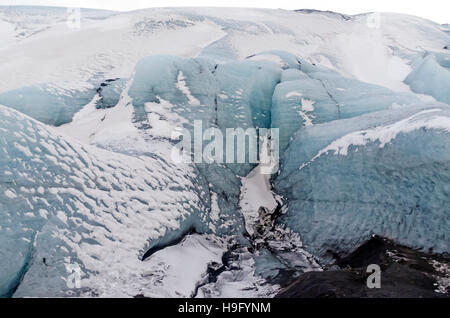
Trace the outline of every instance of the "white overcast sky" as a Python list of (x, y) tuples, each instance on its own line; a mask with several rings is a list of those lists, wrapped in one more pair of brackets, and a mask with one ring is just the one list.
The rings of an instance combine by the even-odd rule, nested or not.
[(158, 7), (185, 6), (247, 7), (294, 9), (310, 9), (329, 10), (349, 14), (354, 14), (368, 12), (393, 12), (409, 14), (424, 17), (439, 23), (450, 23), (450, 0), (353, 0), (247, 0), (0, 0), (0, 5), (41, 5), (71, 7), (97, 8), (121, 11), (127, 11), (141, 8)]

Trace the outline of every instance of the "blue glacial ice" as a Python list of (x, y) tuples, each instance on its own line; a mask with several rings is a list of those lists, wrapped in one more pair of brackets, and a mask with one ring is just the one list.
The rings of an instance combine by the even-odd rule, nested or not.
[[(176, 128), (183, 127), (189, 130), (194, 139), (194, 121), (201, 121), (203, 130), (213, 127), (222, 131), (222, 135), (226, 137), (226, 128), (270, 127), (270, 111), (273, 89), (279, 81), (281, 71), (275, 64), (265, 61), (234, 62), (223, 64), (217, 64), (207, 58), (188, 59), (174, 56), (152, 56), (143, 59), (136, 65), (136, 73), (128, 93), (133, 102), (136, 124), (150, 140), (167, 140), (172, 143), (178, 140), (171, 140), (171, 134)], [(248, 174), (255, 165), (250, 163), (245, 164), (226, 163), (222, 164), (197, 164), (196, 168), (207, 181), (210, 193), (215, 199), (220, 212), (213, 228), (216, 234), (242, 236), (244, 229), (243, 218), (239, 211), (240, 177)], [(160, 122), (164, 122), (164, 127), (169, 129), (165, 134), (158, 128)]]
[[(56, 94), (42, 87), (25, 88), (1, 94), (0, 101), (45, 123), (57, 126), (70, 121), (77, 110), (94, 99), (97, 108), (108, 116), (126, 94), (132, 107), (132, 126), (145, 141), (145, 149), (131, 157), (126, 149), (115, 148), (120, 154), (66, 140), (51, 129), (26, 116), (5, 107), (0, 107), (0, 165), (2, 169), (0, 188), (0, 240), (2, 244), (0, 295), (29, 296), (67, 296), (71, 292), (66, 283), (68, 264), (77, 264), (81, 269), (84, 288), (79, 294), (107, 296), (111, 286), (120, 285), (122, 295), (133, 296), (140, 293), (147, 283), (141, 278), (151, 274), (142, 259), (146, 252), (169, 245), (191, 231), (235, 238), (242, 244), (249, 244), (246, 238), (244, 218), (240, 210), (241, 181), (256, 165), (251, 163), (177, 164), (171, 162), (170, 151), (179, 140), (173, 133), (182, 127), (194, 134), (194, 121), (201, 121), (203, 129), (214, 127), (225, 133), (226, 128), (280, 128), (281, 170), (272, 177), (273, 191), (284, 199), (284, 214), (277, 222), (299, 233), (305, 245), (310, 251), (326, 260), (328, 250), (348, 252), (373, 233), (387, 236), (407, 245), (440, 252), (448, 251), (450, 160), (450, 107), (440, 103), (421, 105), (415, 94), (393, 92), (385, 88), (342, 76), (330, 69), (312, 64), (287, 52), (267, 51), (236, 62), (231, 56), (216, 57), (213, 44), (209, 49), (211, 53), (192, 58), (163, 55), (146, 57), (138, 62), (129, 88), (126, 79), (104, 80), (94, 89), (82, 93)], [(263, 249), (255, 261), (258, 275), (270, 277), (284, 266)], [(434, 95), (442, 93), (442, 87), (436, 92), (422, 92)], [(437, 71), (446, 70), (440, 63)]]
[[(0, 235), (1, 249), (0, 296), (10, 296), (14, 291), (16, 296), (71, 296), (67, 283), (68, 266), (75, 265), (82, 269), (81, 277), (89, 288), (77, 291), (84, 294), (106, 295), (109, 287), (126, 281), (130, 288), (119, 291), (128, 297), (139, 293), (139, 277), (146, 270), (141, 259), (145, 252), (162, 238), (169, 239), (190, 228), (203, 230), (200, 221), (209, 218), (209, 198), (206, 194), (207, 186), (201, 179), (196, 178), (194, 169), (186, 165), (175, 165), (166, 158), (132, 157), (65, 140), (51, 129), (32, 119), (9, 108), (0, 105), (0, 165), (1, 169), (0, 198)], [(128, 272), (127, 277), (116, 275), (125, 268)]]
[(426, 106), (410, 106), (363, 115), (355, 118), (340, 120), (299, 129), (283, 156), (281, 172), (274, 180), (274, 190), (285, 198), (287, 210), (281, 221), (300, 234), (307, 249), (325, 260), (329, 259), (328, 251), (349, 252), (373, 234), (389, 237), (403, 244), (437, 252), (448, 252), (450, 217), (450, 108), (445, 103)]
[(433, 54), (428, 54), (424, 59), (417, 63), (413, 70), (407, 77), (404, 82), (409, 85), (414, 92), (431, 95), (437, 100), (445, 103), (450, 104), (450, 54), (437, 53)]
[[(280, 151), (284, 151), (289, 143), (293, 134), (302, 127), (335, 120), (354, 117), (370, 112), (389, 109), (394, 107), (413, 104), (419, 101), (415, 95), (410, 93), (397, 93), (383, 87), (344, 77), (331, 70), (312, 65), (299, 59), (298, 68), (290, 68), (283, 70), (281, 77), (281, 83), (276, 86), (272, 99), (271, 118), (271, 127), (280, 127)], [(293, 65), (292, 58), (289, 65)]]
[(95, 94), (95, 89), (77, 90), (68, 90), (59, 88), (46, 84), (37, 85), (20, 88), (10, 91), (5, 92), (0, 94), (0, 104), (13, 108), (38, 120), (44, 123), (56, 126), (70, 122), (76, 112), (77, 112), (92, 99)]
[(115, 79), (107, 79), (100, 84), (99, 88), (97, 88), (97, 92), (99, 96), (96, 107), (99, 108), (110, 108), (116, 106), (119, 101), (121, 94), (125, 88), (126, 84), (129, 79), (113, 78)]
[[(331, 178), (336, 183), (325, 186), (324, 197), (317, 203), (312, 199), (317, 195), (321, 184), (308, 188), (309, 182), (302, 175), (303, 171), (300, 167), (305, 159), (302, 153), (320, 145), (309, 133), (314, 131), (325, 137), (329, 144), (345, 135), (359, 130), (364, 131), (374, 126), (384, 127), (412, 113), (421, 103), (415, 94), (394, 92), (385, 88), (344, 77), (331, 70), (311, 64), (286, 52), (272, 51), (248, 57), (245, 61), (216, 64), (209, 58), (188, 59), (164, 56), (145, 58), (136, 68), (136, 76), (129, 93), (136, 111), (136, 121), (151, 138), (158, 138), (157, 132), (153, 130), (149, 114), (156, 112), (160, 118), (178, 118), (175, 122), (191, 129), (193, 120), (202, 119), (204, 128), (217, 127), (222, 130), (229, 127), (271, 127), (280, 128), (280, 149), (283, 154), (280, 175), (273, 179), (275, 192), (286, 199), (288, 213), (280, 221), (303, 235), (313, 251), (323, 256), (328, 246), (348, 251), (373, 233), (388, 236), (410, 245), (442, 252), (448, 250), (446, 243), (446, 226), (434, 230), (436, 236), (426, 235), (420, 226), (426, 204), (422, 203), (432, 196), (420, 187), (416, 191), (394, 190), (403, 188), (401, 184), (393, 182), (390, 188), (374, 184), (385, 184), (389, 178), (383, 175), (375, 177), (380, 167), (371, 167), (381, 159), (374, 156), (360, 164), (367, 168), (367, 180), (361, 177), (362, 189), (358, 192), (352, 188), (359, 176), (344, 169), (345, 164), (352, 166), (353, 162), (344, 160), (351, 156), (338, 157), (343, 167), (334, 162), (335, 157), (326, 154), (319, 160), (329, 163), (331, 172), (339, 171), (342, 175), (343, 190), (330, 194), (331, 189), (339, 189), (341, 175)], [(214, 230), (219, 234), (241, 233), (243, 229), (238, 203), (240, 176), (246, 175), (252, 167), (248, 165), (218, 164), (214, 165), (196, 165), (200, 173), (206, 179), (219, 207), (221, 221)], [(416, 174), (393, 161), (394, 154), (386, 155), (386, 169), (409, 179), (416, 178)], [(401, 138), (417, 140), (416, 131), (409, 132), (407, 138), (402, 135), (383, 146), (380, 151), (387, 151), (399, 143), (401, 160), (407, 160), (406, 146), (400, 142)], [(337, 235), (326, 231), (326, 222), (314, 229), (315, 221), (304, 217), (323, 212), (323, 218), (335, 219)], [(372, 195), (375, 186), (383, 187), (376, 196), (384, 197), (393, 192), (397, 193), (383, 205), (378, 197), (364, 205), (351, 195)], [(443, 195), (436, 192), (437, 197), (433, 204), (438, 206), (435, 219), (445, 216), (448, 203)], [(347, 192), (351, 202), (358, 201), (345, 215), (337, 207), (347, 210), (348, 203), (338, 195)], [(411, 197), (420, 199), (420, 208), (405, 206), (404, 201), (411, 202)], [(432, 228), (444, 224), (430, 220), (424, 227)], [(408, 208), (413, 208), (413, 216), (404, 221)], [(439, 150), (442, 157), (448, 155), (448, 148), (443, 147)], [(446, 119), (445, 105), (434, 104), (443, 109), (442, 122)], [(443, 142), (433, 134), (428, 137), (438, 144)], [(425, 174), (431, 178), (441, 166)], [(366, 151), (360, 151), (357, 156), (367, 157)], [(439, 183), (439, 188), (446, 192), (445, 183)], [(374, 210), (373, 219), (364, 216)], [(304, 169), (308, 170), (318, 164), (313, 160), (310, 167)], [(307, 175), (322, 174), (319, 169)], [(162, 104), (166, 114), (159, 113)], [(303, 191), (311, 196), (305, 199)], [(350, 223), (350, 230), (344, 227)]]
[(116, 105), (128, 79), (113, 78), (102, 81), (97, 78), (93, 78), (88, 88), (72, 90), (59, 87), (52, 84), (41, 84), (24, 87), (0, 93), (0, 104), (13, 108), (42, 122), (54, 126), (59, 126), (71, 122), (74, 115), (93, 99), (94, 95), (99, 95), (99, 99), (97, 103), (97, 108), (108, 108)]

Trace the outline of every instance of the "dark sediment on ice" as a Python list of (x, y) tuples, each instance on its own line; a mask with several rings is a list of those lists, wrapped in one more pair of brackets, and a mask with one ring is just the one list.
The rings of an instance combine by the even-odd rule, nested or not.
[[(350, 254), (342, 258), (337, 257), (335, 264), (327, 270), (321, 271), (309, 272), (302, 274), (291, 284), (280, 291), (276, 297), (281, 298), (336, 298), (359, 297), (450, 297), (449, 291), (450, 287), (450, 261), (448, 255), (437, 255), (429, 254), (406, 247), (384, 238), (374, 236)], [(380, 278), (380, 288), (368, 288), (367, 280), (373, 271), (367, 272), (367, 267), (371, 264), (378, 264), (381, 270)]]

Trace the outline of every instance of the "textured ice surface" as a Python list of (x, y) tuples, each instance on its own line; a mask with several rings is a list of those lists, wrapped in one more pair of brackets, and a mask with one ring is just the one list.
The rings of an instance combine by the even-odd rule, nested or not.
[(62, 89), (52, 85), (44, 84), (21, 88), (6, 92), (0, 94), (0, 103), (6, 105), (34, 118), (46, 124), (57, 126), (71, 122), (74, 115), (84, 107), (95, 95), (99, 96), (96, 107), (99, 108), (108, 108), (116, 105), (128, 79), (107, 79), (102, 82), (97, 79), (93, 79), (89, 88), (81, 90), (70, 90)]
[(398, 106), (411, 104), (419, 102), (417, 97), (412, 94), (394, 92), (383, 87), (344, 77), (331, 70), (324, 67), (319, 67), (298, 59), (299, 63), (296, 65), (292, 62), (288, 64), (298, 67), (285, 69), (282, 73), (281, 83), (276, 86), (272, 99), (271, 120), (271, 127), (280, 128), (280, 151), (285, 150), (293, 134), (302, 127), (335, 120), (353, 117), (366, 113), (392, 108)]
[[(133, 78), (105, 81), (85, 108), (74, 116), (73, 123), (59, 127), (60, 131), (101, 147), (134, 156), (117, 155), (67, 142), (61, 137), (48, 133), (34, 144), (24, 146), (21, 139), (7, 142), (29, 156), (22, 167), (13, 167), (22, 174), (31, 169), (31, 187), (43, 189), (44, 205), (36, 205), (36, 192), (23, 192), (19, 186), (5, 188), (4, 198), (30, 203), (17, 211), (20, 215), (11, 232), (22, 237), (26, 227), (30, 233), (19, 254), (7, 259), (15, 261), (6, 267), (4, 294), (9, 295), (24, 276), (14, 296), (51, 295), (75, 295), (66, 285), (67, 264), (79, 264), (83, 273), (82, 288), (76, 294), (109, 296), (109, 286), (129, 284), (113, 295), (192, 296), (208, 262), (217, 259), (216, 246), (205, 250), (207, 256), (192, 279), (174, 289), (179, 270), (162, 267), (160, 274), (150, 273), (141, 258), (147, 250), (169, 245), (193, 229), (201, 233), (211, 232), (222, 237), (235, 237), (240, 244), (248, 244), (243, 233), (258, 220), (258, 203), (250, 198), (252, 211), (248, 211), (242, 198), (241, 178), (255, 166), (251, 164), (184, 164), (177, 166), (171, 162), (170, 151), (178, 139), (172, 135), (177, 128), (186, 127), (194, 137), (193, 121), (200, 120), (204, 128), (215, 127), (225, 133), (225, 128), (275, 127), (281, 130), (281, 150), (288, 149), (282, 158), (281, 174), (275, 178), (275, 192), (286, 199), (287, 213), (280, 221), (301, 234), (308, 248), (323, 257), (327, 249), (342, 250), (351, 249), (372, 233), (388, 236), (409, 245), (446, 252), (446, 222), (442, 222), (447, 206), (445, 182), (432, 180), (442, 169), (441, 178), (446, 178), (448, 152), (438, 135), (430, 134), (422, 143), (435, 147), (425, 156), (420, 152), (407, 153), (412, 139), (416, 145), (422, 118), (432, 128), (447, 129), (448, 111), (440, 104), (436, 104), (443, 114), (436, 119), (426, 117), (429, 111), (419, 115), (418, 127), (415, 117), (404, 119), (405, 114), (415, 115), (413, 105), (419, 101), (414, 94), (393, 92), (385, 88), (344, 77), (325, 67), (318, 67), (285, 52), (277, 51), (251, 57), (246, 60), (217, 64), (207, 57), (192, 59), (163, 55), (144, 58), (137, 64)], [(256, 255), (243, 256), (240, 272), (225, 272), (215, 284), (201, 287), (199, 295), (230, 295), (235, 288), (261, 284), (289, 266), (308, 269), (309, 259), (300, 252), (296, 262), (293, 251), (275, 256), (262, 249)], [(33, 121), (5, 108), (4, 132), (21, 131), (30, 126), (47, 129)], [(414, 173), (392, 159), (397, 156), (402, 163), (416, 154), (419, 168)], [(149, 256), (158, 264), (182, 247), (178, 246)], [(430, 177), (433, 191), (425, 186), (408, 189)], [(53, 153), (48, 155), (34, 148), (52, 144)], [(42, 285), (42, 278), (51, 273), (59, 278)], [(364, 149), (349, 157), (353, 149), (344, 142), (355, 144)], [(11, 117), (23, 118), (20, 129), (14, 128)], [(379, 148), (381, 141), (383, 163), (372, 151)], [(73, 150), (67, 154), (58, 148), (68, 143)], [(75, 165), (69, 160), (79, 156), (88, 158)], [(27, 216), (39, 224), (25, 227)], [(229, 285), (235, 274), (242, 278), (238, 283)], [(128, 174), (116, 176), (118, 169), (131, 170)], [(261, 295), (270, 295), (274, 289), (261, 289)], [(12, 184), (25, 184), (13, 174)], [(400, 181), (389, 179), (392, 172), (399, 175)], [(165, 286), (159, 294), (154, 287), (161, 283)], [(361, 182), (361, 188), (355, 192), (355, 179)], [(424, 212), (436, 216), (424, 221)], [(6, 137), (20, 139), (20, 135), (9, 133)], [(397, 136), (397, 129), (412, 136)], [(46, 173), (52, 174), (48, 181), (41, 175)], [(3, 164), (13, 171), (10, 160)], [(380, 161), (387, 172), (380, 173)], [(337, 151), (338, 156), (331, 155), (329, 151)]]
[[(205, 129), (212, 127), (219, 129), (225, 138), (227, 128), (270, 127), (270, 113), (273, 90), (279, 79), (282, 70), (275, 64), (265, 61), (248, 61), (217, 64), (210, 59), (204, 58), (189, 59), (171, 56), (153, 56), (142, 59), (136, 66), (136, 72), (129, 93), (134, 109), (136, 124), (149, 140), (167, 140), (174, 143), (179, 141), (170, 139), (177, 128), (185, 128), (189, 130), (193, 141), (201, 136)], [(239, 177), (248, 174), (255, 165), (250, 163), (247, 158), (246, 164), (227, 163), (221, 164), (196, 164), (198, 171), (208, 182), (211, 195), (215, 195), (221, 214), (213, 230), (219, 234), (242, 234), (244, 230), (243, 219), (239, 209), (240, 181)], [(201, 121), (203, 129), (196, 132), (193, 127), (194, 121)], [(225, 162), (226, 150), (222, 161)], [(205, 141), (204, 148), (209, 143)], [(222, 140), (224, 146), (226, 141)]]
[(89, 89), (80, 91), (66, 90), (62, 90), (45, 84), (20, 88), (0, 94), (0, 103), (6, 105), (32, 117), (44, 123), (56, 126), (70, 122), (74, 114), (90, 101), (95, 94), (95, 89)]
[[(0, 83), (0, 91), (3, 92), (24, 86), (30, 86), (49, 82), (67, 89), (85, 86), (94, 74), (104, 73), (106, 78), (130, 78), (136, 62), (145, 56), (159, 54), (173, 54), (187, 57), (202, 56), (212, 56), (218, 60), (242, 59), (260, 52), (279, 50), (292, 52), (310, 62), (332, 68), (343, 74), (371, 83), (392, 87), (403, 81), (404, 70), (408, 68), (408, 63), (426, 50), (437, 51), (450, 44), (448, 28), (421, 18), (397, 14), (380, 14), (381, 22), (379, 28), (370, 28), (371, 15), (350, 16), (344, 20), (338, 15), (327, 15), (320, 12), (298, 12), (282, 10), (193, 8), (160, 8), (120, 13), (86, 10), (81, 10), (81, 27), (77, 29), (67, 29), (68, 12), (63, 8), (0, 7), (0, 46), (5, 48), (0, 54), (2, 73), (9, 80)], [(9, 56), (15, 56), (18, 63), (11, 63)], [(411, 31), (405, 34), (405, 27)]]
[(119, 101), (121, 94), (125, 88), (126, 84), (130, 79), (124, 79), (116, 78), (114, 79), (107, 79), (101, 83), (99, 88), (97, 88), (97, 92), (100, 98), (97, 103), (97, 108), (108, 108), (116, 106)]
[(294, 230), (299, 232), (307, 248), (324, 257), (328, 250), (348, 252), (372, 234), (385, 236), (407, 245), (442, 252), (448, 251), (450, 198), (449, 194), (450, 174), (450, 108), (443, 103), (427, 107), (406, 107), (369, 114), (350, 119), (336, 121), (305, 128), (297, 133), (283, 156), (281, 174), (275, 178), (274, 185), (275, 191), (286, 199), (288, 210), (281, 220)]
[(0, 221), (1, 260), (0, 295), (10, 295), (22, 277), (16, 296), (63, 296), (69, 293), (65, 280), (69, 274), (65, 268), (71, 264), (78, 264), (83, 272), (82, 283), (86, 288), (78, 291), (83, 293), (104, 294), (111, 285), (123, 295), (134, 296), (145, 283), (140, 276), (147, 266), (140, 259), (152, 241), (184, 228), (195, 227), (208, 205), (201, 185), (195, 181), (192, 168), (182, 165), (175, 165), (162, 158), (135, 158), (94, 148), (65, 140), (53, 131), (11, 109), (1, 106), (0, 129), (1, 172), (0, 195), (1, 216)]
[(431, 95), (437, 100), (450, 104), (450, 54), (444, 55), (445, 54), (438, 55), (438, 58), (432, 54), (430, 54), (424, 58), (422, 62), (414, 68), (414, 69), (408, 76), (405, 81), (411, 88), (414, 92)]

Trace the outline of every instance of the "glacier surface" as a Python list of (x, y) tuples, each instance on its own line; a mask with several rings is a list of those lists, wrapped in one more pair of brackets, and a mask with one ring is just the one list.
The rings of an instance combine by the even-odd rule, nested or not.
[(448, 251), (450, 169), (449, 165), (450, 111), (449, 105), (405, 107), (308, 127), (296, 133), (293, 140), (284, 154), (281, 174), (274, 179), (274, 190), (285, 197), (288, 207), (281, 220), (300, 233), (305, 245), (316, 254), (326, 259), (328, 251), (347, 252), (374, 234), (392, 238), (400, 243), (441, 253)]
[[(79, 266), (90, 290), (82, 290), (83, 293), (107, 293), (110, 287), (121, 282), (129, 286), (131, 290), (121, 289), (122, 296), (133, 296), (139, 293), (139, 278), (147, 266), (140, 260), (154, 240), (184, 228), (194, 227), (209, 204), (205, 198), (204, 187), (195, 180), (192, 168), (173, 164), (161, 158), (140, 158), (123, 155), (65, 140), (51, 129), (11, 109), (1, 106), (0, 126), (2, 181), (0, 187), (1, 225), (1, 295), (6, 296), (15, 291), (15, 296), (70, 296), (65, 279), (70, 264)], [(128, 274), (116, 276), (126, 267)]]
[(424, 94), (428, 94), (432, 96), (437, 100), (445, 103), (450, 104), (450, 89), (449, 85), (450, 81), (450, 54), (445, 54), (437, 55), (430, 54), (423, 59), (413, 70), (408, 76), (405, 81), (411, 88), (415, 92)]
[[(449, 252), (450, 174), (450, 102), (449, 54), (443, 47), (450, 42), (448, 28), (420, 18), (394, 14), (382, 14), (379, 28), (368, 27), (369, 15), (347, 16), (327, 12), (243, 9), (183, 8), (142, 10), (126, 13), (84, 10), (80, 29), (67, 31), (65, 11), (55, 9), (0, 7), (0, 58), (0, 168), (0, 296), (26, 296), (271, 297), (279, 290), (278, 279), (282, 272), (320, 270), (320, 264), (331, 262), (334, 254), (348, 253), (373, 234), (389, 237), (402, 244), (439, 253)], [(280, 168), (276, 175), (261, 175), (258, 163), (174, 163), (170, 152), (180, 140), (176, 133), (182, 127), (195, 136), (194, 121), (201, 121), (203, 131), (212, 127), (225, 134), (226, 128), (279, 128)], [(73, 274), (80, 274), (81, 288), (69, 287)], [(16, 55), (16, 63), (3, 62)]]

